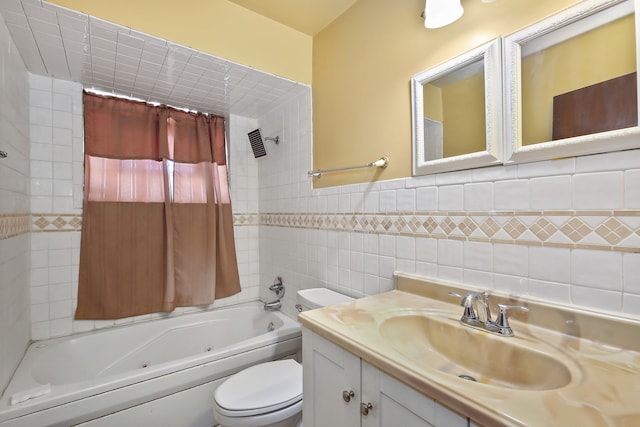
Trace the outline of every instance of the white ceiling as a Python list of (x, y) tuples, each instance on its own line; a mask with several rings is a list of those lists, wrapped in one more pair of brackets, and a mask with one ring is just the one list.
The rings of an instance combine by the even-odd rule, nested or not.
[(28, 70), (33, 73), (82, 83), (85, 87), (179, 107), (226, 116), (233, 114), (256, 118), (268, 111), (284, 97), (307, 86), (182, 46), (97, 18), (39, 0), (0, 0), (0, 12), (23, 59)]
[(352, 6), (358, 0), (240, 0), (228, 0), (255, 12), (285, 25), (312, 36), (316, 34)]

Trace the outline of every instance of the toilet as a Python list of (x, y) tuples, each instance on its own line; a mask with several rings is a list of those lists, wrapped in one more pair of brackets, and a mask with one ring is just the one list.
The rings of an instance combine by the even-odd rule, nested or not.
[[(254, 365), (231, 376), (215, 390), (213, 408), (216, 420), (221, 427), (302, 427), (302, 408), (303, 372), (301, 364), (292, 359), (285, 359)], [(325, 288), (315, 288), (297, 291), (298, 310), (303, 311), (351, 301), (352, 298)]]

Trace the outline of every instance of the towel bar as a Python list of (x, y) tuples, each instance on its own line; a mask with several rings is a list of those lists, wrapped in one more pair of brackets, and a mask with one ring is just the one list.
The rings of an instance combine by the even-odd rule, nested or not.
[(320, 169), (316, 170), (308, 171), (308, 176), (312, 177), (320, 178), (322, 174), (327, 173), (346, 171), (367, 168), (377, 167), (385, 169), (388, 166), (389, 160), (386, 156), (382, 156), (379, 160), (369, 163), (361, 165), (345, 167), (328, 169)]

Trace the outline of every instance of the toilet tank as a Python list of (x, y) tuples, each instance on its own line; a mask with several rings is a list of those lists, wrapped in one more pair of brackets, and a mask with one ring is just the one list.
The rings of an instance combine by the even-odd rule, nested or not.
[(299, 311), (304, 311), (324, 307), (331, 305), (352, 301), (353, 298), (339, 293), (326, 288), (312, 288), (298, 291), (297, 294), (297, 300), (298, 304), (297, 307)]

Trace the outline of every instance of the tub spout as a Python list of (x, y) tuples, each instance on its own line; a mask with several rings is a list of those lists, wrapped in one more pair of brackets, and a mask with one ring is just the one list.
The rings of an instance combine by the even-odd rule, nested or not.
[(268, 311), (276, 311), (280, 309), (282, 305), (280, 300), (279, 299), (271, 302), (265, 302), (264, 305), (264, 309)]

